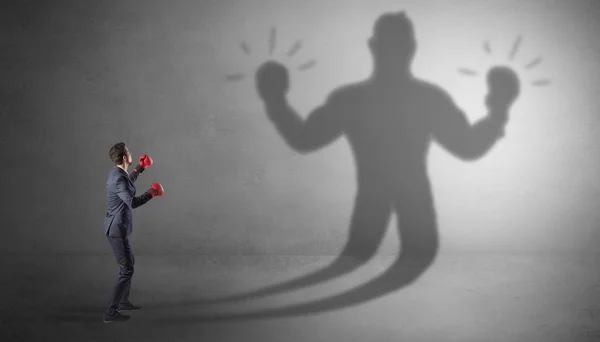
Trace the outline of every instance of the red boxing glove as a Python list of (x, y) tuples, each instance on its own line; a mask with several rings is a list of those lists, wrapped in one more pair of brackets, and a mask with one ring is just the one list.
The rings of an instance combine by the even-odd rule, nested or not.
[(149, 166), (153, 164), (153, 160), (146, 154), (142, 154), (139, 158), (139, 163), (134, 169), (134, 171), (140, 173), (140, 174)]
[(152, 159), (149, 155), (145, 154), (142, 154), (139, 158), (139, 163), (142, 167), (146, 168), (154, 163)]
[(161, 184), (157, 182), (153, 182), (151, 185), (151, 186), (152, 187), (145, 192), (149, 194), (153, 197), (158, 196), (162, 196), (164, 192), (164, 189)]

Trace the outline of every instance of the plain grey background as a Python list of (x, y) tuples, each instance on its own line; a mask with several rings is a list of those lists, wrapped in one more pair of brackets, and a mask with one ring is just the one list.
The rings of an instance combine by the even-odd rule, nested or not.
[[(84, 286), (97, 271), (111, 276), (117, 272), (101, 227), (106, 208), (105, 181), (111, 164), (107, 154), (111, 145), (123, 140), (135, 156), (147, 152), (156, 162), (137, 181), (139, 195), (155, 180), (164, 184), (165, 195), (134, 211), (133, 247), (142, 269), (144, 257), (161, 262), (155, 273), (183, 272), (199, 257), (299, 256), (313, 260), (337, 255), (346, 240), (356, 186), (353, 156), (344, 138), (315, 153), (303, 155), (289, 149), (267, 119), (254, 87), (253, 75), (260, 63), (273, 58), (289, 67), (292, 83), (289, 100), (303, 116), (324, 101), (333, 89), (369, 76), (372, 62), (367, 46), (375, 19), (385, 12), (406, 10), (414, 24), (418, 44), (413, 73), (444, 88), (472, 121), (484, 115), (485, 71), (497, 63), (511, 66), (522, 80), (522, 92), (511, 113), (506, 137), (483, 159), (464, 163), (434, 145), (428, 157), (441, 242), (439, 258), (494, 262), (477, 264), (494, 278), (519, 282), (528, 293), (535, 293), (542, 282), (549, 290), (539, 301), (555, 299), (542, 313), (563, 305), (556, 298), (572, 298), (574, 311), (556, 316), (555, 321), (572, 323), (583, 309), (598, 308), (596, 259), (599, 239), (598, 118), (600, 8), (595, 1), (115, 1), (4, 1), (0, 19), (0, 131), (3, 189), (1, 249), (4, 269), (2, 281), (9, 306), (18, 304), (13, 294), (24, 289), (16, 279), (26, 282), (29, 293), (72, 291), (86, 295)], [(397, 254), (398, 238), (392, 222), (380, 250), (381, 257)], [(178, 283), (189, 291), (178, 299), (192, 301), (195, 293), (186, 286), (202, 281), (190, 276)], [(482, 335), (459, 323), (449, 331), (462, 331), (465, 337)], [(540, 283), (523, 281), (523, 261)], [(518, 36), (523, 37), (513, 60), (508, 58)], [(253, 273), (238, 273), (239, 290)], [(111, 277), (98, 290), (100, 300), (111, 285)], [(248, 270), (233, 261), (228, 272)], [(298, 40), (302, 45), (292, 57), (287, 54)], [(533, 327), (528, 340), (543, 340)], [(459, 68), (477, 71), (476, 76), (466, 76)], [(525, 66), (539, 57), (542, 62), (530, 69)], [(534, 86), (538, 80), (549, 80), (547, 86)], [(491, 336), (510, 341), (497, 331)], [(365, 326), (365, 338), (374, 337)], [(506, 318), (511, 308), (497, 315)], [(512, 262), (520, 272), (511, 273)], [(483, 48), (487, 40), (491, 54)]]

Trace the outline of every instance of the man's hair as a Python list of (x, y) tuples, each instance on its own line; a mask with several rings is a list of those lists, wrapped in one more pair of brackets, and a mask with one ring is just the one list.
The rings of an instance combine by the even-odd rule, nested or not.
[(116, 165), (118, 165), (122, 163), (123, 157), (125, 157), (127, 153), (126, 146), (125, 142), (120, 142), (115, 144), (110, 148), (109, 152), (109, 156), (112, 162)]

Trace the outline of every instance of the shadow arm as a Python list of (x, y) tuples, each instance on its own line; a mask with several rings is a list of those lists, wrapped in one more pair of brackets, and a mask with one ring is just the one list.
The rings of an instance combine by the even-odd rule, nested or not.
[(462, 111), (453, 102), (450, 98), (445, 96), (442, 100), (441, 105), (434, 107), (436, 114), (433, 118), (433, 138), (445, 149), (461, 159), (470, 161), (478, 159), (484, 156), (504, 135), (504, 129), (507, 122), (507, 113), (501, 113), (491, 112), (485, 117), (480, 119), (471, 125)]
[(339, 119), (342, 114), (340, 110), (329, 101), (315, 109), (308, 115), (307, 119), (303, 119), (289, 103), (285, 99), (274, 103), (265, 104), (266, 111), (269, 118), (285, 141), (291, 148), (301, 153), (308, 153), (323, 147), (332, 142), (340, 136), (342, 132), (342, 126)]

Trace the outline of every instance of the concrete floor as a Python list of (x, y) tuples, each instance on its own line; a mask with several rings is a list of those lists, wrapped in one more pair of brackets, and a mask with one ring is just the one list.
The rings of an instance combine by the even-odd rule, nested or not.
[[(145, 308), (131, 313), (132, 319), (125, 323), (103, 324), (102, 314), (118, 269), (111, 255), (5, 256), (0, 259), (3, 271), (0, 319), (0, 341), (287, 341), (415, 341), (538, 341), (543, 342), (600, 341), (600, 270), (598, 257), (565, 255), (485, 255), (481, 254), (440, 255), (433, 266), (413, 284), (401, 288), (399, 271), (394, 271), (381, 282), (341, 296), (333, 297), (376, 278), (393, 264), (395, 257), (380, 256), (355, 271), (314, 286), (269, 297), (237, 302), (220, 303), (207, 300), (263, 287), (301, 276), (326, 267), (335, 259), (330, 256), (137, 256), (131, 300)], [(353, 260), (345, 259), (343, 265), (352, 266)]]

